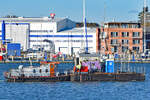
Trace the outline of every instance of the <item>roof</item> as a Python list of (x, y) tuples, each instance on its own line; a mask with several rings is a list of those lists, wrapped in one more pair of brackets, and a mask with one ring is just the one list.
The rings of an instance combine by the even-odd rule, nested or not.
[(20, 17), (16, 18), (0, 18), (1, 23), (3, 20), (7, 22), (25, 22), (27, 23), (30, 22), (28, 23), (33, 22), (58, 22), (67, 18), (54, 18), (54, 19), (46, 17)]
[[(62, 33), (83, 33), (84, 31), (83, 27), (81, 28), (75, 28), (63, 31), (60, 32)], [(87, 28), (87, 32), (90, 33), (96, 33), (96, 28)]]
[(141, 24), (139, 22), (135, 22), (131, 21), (129, 22), (108, 22), (104, 24)]

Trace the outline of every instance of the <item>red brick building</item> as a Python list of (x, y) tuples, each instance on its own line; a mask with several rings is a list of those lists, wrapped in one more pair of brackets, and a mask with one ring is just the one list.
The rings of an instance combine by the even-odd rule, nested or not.
[(99, 43), (98, 48), (100, 52), (100, 53), (107, 54), (112, 54), (116, 53), (121, 54), (130, 50), (131, 51), (137, 51), (135, 52), (139, 53), (143, 51), (143, 33), (142, 28), (141, 28), (139, 23), (127, 22), (108, 22), (110, 23), (105, 23), (104, 26), (99, 29), (97, 29), (97, 31), (99, 34), (100, 39), (98, 45)]

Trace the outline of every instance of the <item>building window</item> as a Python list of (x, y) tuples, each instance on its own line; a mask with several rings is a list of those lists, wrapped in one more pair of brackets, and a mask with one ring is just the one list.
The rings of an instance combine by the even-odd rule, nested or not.
[(116, 39), (112, 39), (111, 42), (111, 44), (118, 44), (118, 40)]
[(139, 37), (140, 36), (140, 32), (133, 32), (133, 37)]
[(122, 37), (128, 37), (129, 36), (129, 32), (122, 32)]
[(114, 54), (114, 52), (118, 52), (118, 48), (119, 47), (115, 46), (111, 48), (111, 50)]
[(150, 34), (146, 34), (146, 39), (150, 39)]
[(123, 39), (122, 42), (122, 44), (128, 44), (129, 42), (129, 40)]
[(119, 25), (117, 24), (111, 24), (110, 23), (109, 28), (119, 28)]
[(111, 37), (118, 37), (118, 32), (111, 32)]
[(130, 28), (140, 28), (140, 25), (136, 24), (134, 24), (130, 26), (132, 27)]
[(47, 74), (48, 70), (48, 69), (46, 69), (45, 71)]
[(133, 44), (140, 44), (140, 40), (133, 40)]
[(150, 49), (150, 43), (149, 40), (146, 44), (146, 49)]
[(36, 73), (36, 71), (37, 70), (33, 69), (33, 73)]
[(40, 69), (39, 72), (40, 74), (42, 71), (42, 69)]
[(123, 24), (122, 23), (121, 28), (129, 28), (129, 25), (127, 24)]
[(133, 50), (139, 52), (139, 47), (133, 47)]
[(122, 46), (122, 52), (127, 52), (128, 48), (128, 46)]
[(106, 32), (101, 32), (100, 38), (101, 37), (102, 38), (106, 38), (107, 36)]

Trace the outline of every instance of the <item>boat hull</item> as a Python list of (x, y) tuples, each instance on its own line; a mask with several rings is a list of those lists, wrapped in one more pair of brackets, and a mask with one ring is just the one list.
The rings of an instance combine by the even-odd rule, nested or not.
[(11, 78), (6, 77), (6, 81), (9, 82), (60, 82), (65, 81), (80, 82), (96, 81), (144, 81), (145, 79), (145, 74), (137, 73), (107, 73), (95, 72), (97, 73), (93, 73), (79, 74), (80, 73), (74, 74), (60, 76), (46, 77), (9, 77)]

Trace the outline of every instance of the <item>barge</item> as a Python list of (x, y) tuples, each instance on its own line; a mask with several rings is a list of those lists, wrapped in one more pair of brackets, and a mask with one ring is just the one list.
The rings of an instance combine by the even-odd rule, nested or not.
[(145, 80), (145, 76), (144, 74), (134, 73), (93, 73), (91, 74), (75, 74), (65, 75), (50, 77), (52, 76), (43, 77), (39, 77), (33, 76), (35, 77), (31, 76), (33, 77), (22, 77), (24, 76), (16, 77), (9, 77), (5, 78), (7, 79), (7, 82), (61, 82), (65, 81), (78, 82), (85, 82), (100, 81), (117, 81), (121, 82), (122, 80), (122, 82), (133, 81), (143, 81)]
[[(64, 73), (57, 71), (57, 67), (60, 62), (41, 62), (41, 65), (39, 66), (32, 66), (24, 67), (21, 65), (17, 68), (19, 69), (11, 69), (10, 71), (6, 72), (4, 72), (4, 77), (5, 77), (7, 82), (60, 82), (65, 81), (80, 82), (99, 81), (144, 81), (145, 79), (145, 75), (144, 71), (141, 73), (135, 72), (129, 72), (119, 71), (115, 72), (114, 69), (114, 61), (112, 60), (106, 60), (106, 61), (102, 63), (98, 60), (99, 56), (100, 55), (94, 54), (80, 54), (79, 56), (75, 57), (75, 62), (74, 60), (75, 65), (74, 68), (73, 68), (69, 70), (64, 70)], [(80, 65), (80, 69), (79, 67)]]

